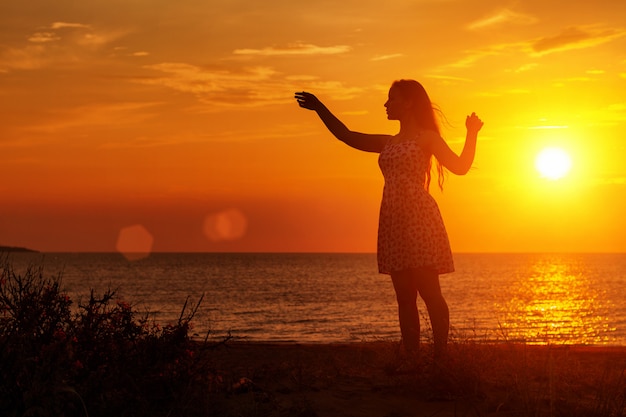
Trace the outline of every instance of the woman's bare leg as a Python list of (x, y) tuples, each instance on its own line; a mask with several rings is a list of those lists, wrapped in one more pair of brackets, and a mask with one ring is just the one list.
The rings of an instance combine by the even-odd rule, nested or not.
[(420, 270), (418, 273), (417, 286), (420, 296), (424, 301), (428, 311), (433, 332), (435, 358), (440, 358), (446, 355), (449, 329), (449, 310), (440, 288), (439, 276), (434, 270)]
[(398, 305), (398, 313), (403, 345), (407, 352), (413, 354), (417, 354), (419, 350), (420, 340), (420, 325), (419, 316), (416, 303), (418, 291), (416, 284), (416, 279), (415, 274), (408, 270), (391, 273), (391, 276), (395, 291)]

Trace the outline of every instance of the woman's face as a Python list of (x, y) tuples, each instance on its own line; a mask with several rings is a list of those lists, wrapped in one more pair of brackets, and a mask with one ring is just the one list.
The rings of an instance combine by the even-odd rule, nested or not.
[(387, 117), (390, 120), (400, 120), (405, 118), (409, 114), (411, 106), (409, 101), (404, 98), (400, 93), (397, 88), (392, 87), (389, 91), (388, 98), (384, 105), (386, 107)]

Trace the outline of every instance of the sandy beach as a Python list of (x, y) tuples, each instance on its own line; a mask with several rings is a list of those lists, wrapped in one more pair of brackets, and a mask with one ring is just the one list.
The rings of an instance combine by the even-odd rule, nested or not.
[(382, 341), (348, 344), (280, 344), (232, 342), (206, 352), (213, 364), (214, 373), (210, 389), (213, 399), (210, 412), (225, 416), (387, 417), (430, 416), (624, 416), (626, 383), (623, 376), (626, 365), (626, 347), (548, 346), (531, 346), (509, 343), (497, 344), (459, 343), (451, 345), (449, 357), (445, 364), (437, 366), (429, 358), (429, 346), (425, 345), (423, 358), (417, 366), (404, 360), (396, 342)]

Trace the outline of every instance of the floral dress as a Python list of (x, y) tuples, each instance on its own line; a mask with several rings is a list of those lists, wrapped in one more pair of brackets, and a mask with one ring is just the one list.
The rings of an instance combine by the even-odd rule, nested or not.
[(431, 154), (423, 149), (419, 144), (419, 138), (396, 142), (388, 142), (380, 153), (378, 162), (385, 180), (380, 212), (378, 235), (378, 265), (380, 273), (386, 274), (411, 268), (431, 268), (440, 274), (454, 272), (454, 265), (448, 237), (437, 203), (424, 186), (425, 177), (430, 165)]

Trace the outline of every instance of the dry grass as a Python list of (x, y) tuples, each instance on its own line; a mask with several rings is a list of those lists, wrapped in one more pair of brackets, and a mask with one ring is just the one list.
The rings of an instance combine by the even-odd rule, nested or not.
[(221, 375), (221, 385), (215, 390), (218, 415), (231, 416), (374, 416), (392, 417), (415, 416), (621, 416), (625, 414), (625, 391), (626, 349), (542, 346), (507, 344), (455, 343), (451, 345), (449, 359), (444, 365), (433, 364), (426, 357), (417, 369), (403, 369), (396, 343), (385, 341), (337, 345), (295, 345), (235, 343), (213, 352), (211, 359)]

